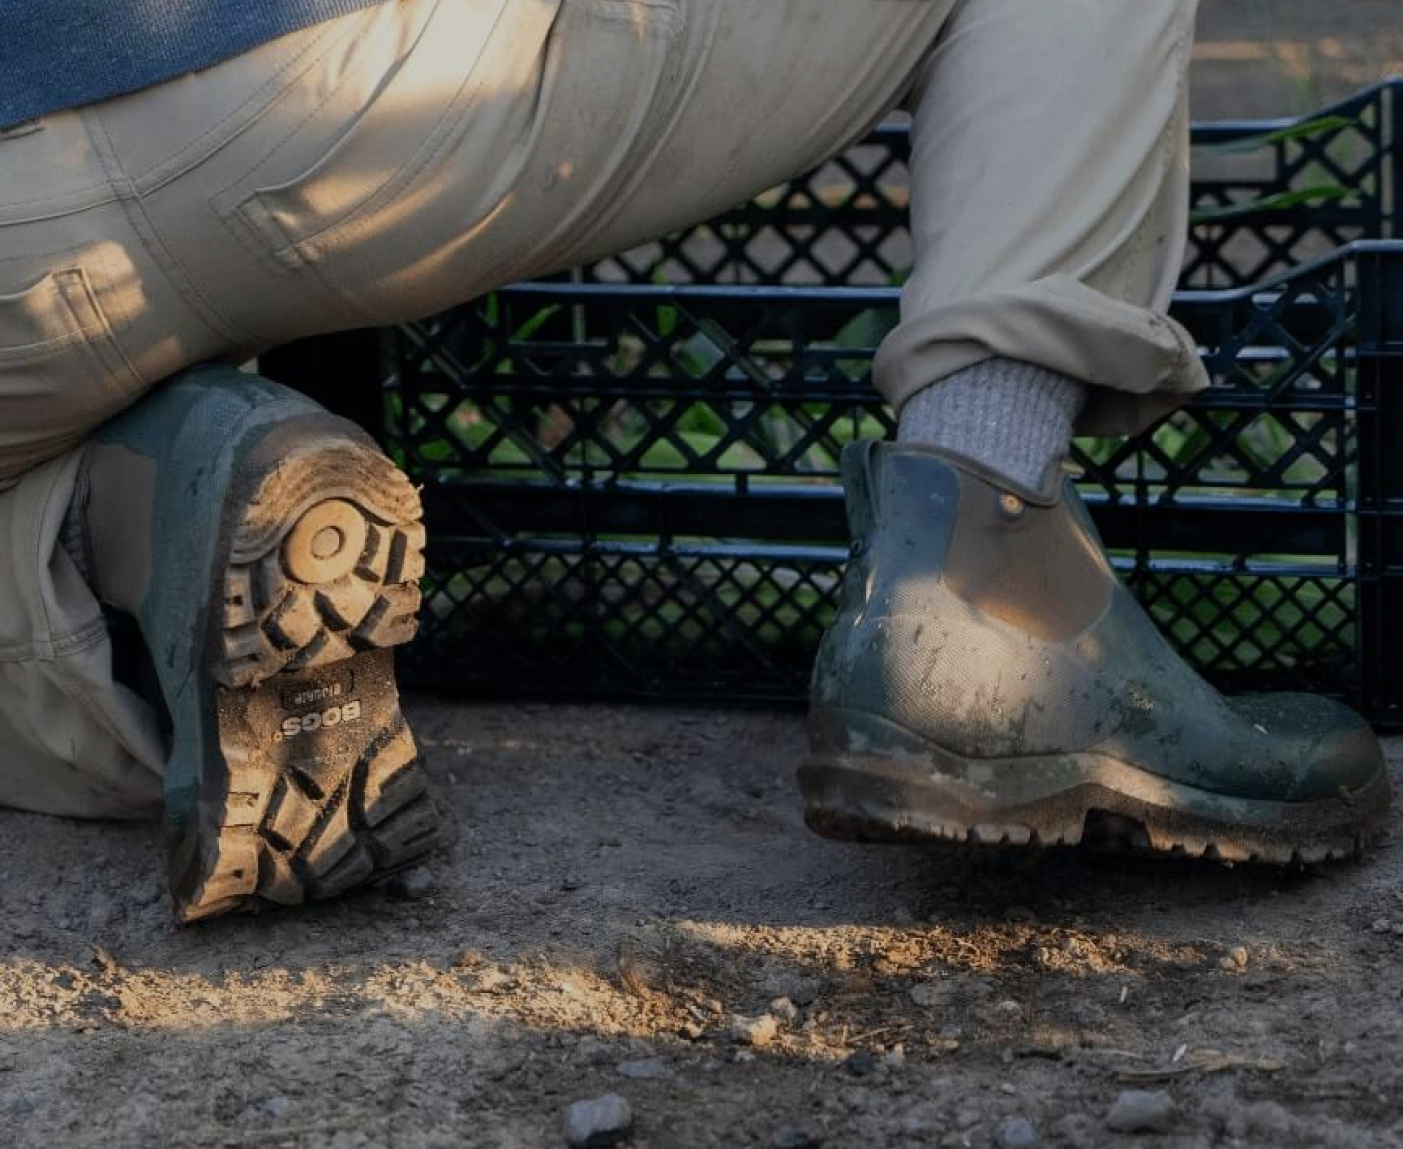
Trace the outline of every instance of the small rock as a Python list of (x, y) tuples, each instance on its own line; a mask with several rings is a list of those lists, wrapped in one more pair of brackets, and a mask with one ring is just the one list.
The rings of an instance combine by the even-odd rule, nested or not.
[(681, 1024), (678, 1029), (678, 1033), (684, 1040), (691, 1041), (699, 1041), (705, 1036), (705, 1029), (700, 1025), (692, 1021), (686, 1021)]
[(786, 1125), (779, 1128), (772, 1137), (770, 1144), (776, 1149), (815, 1149), (822, 1144), (821, 1138), (810, 1130), (801, 1126)]
[(400, 901), (419, 901), (430, 897), (437, 891), (437, 882), (433, 874), (425, 867), (414, 867), (391, 876), (385, 883), (386, 894), (392, 899)]
[(1178, 1120), (1178, 1110), (1172, 1098), (1163, 1091), (1126, 1090), (1120, 1094), (1106, 1118), (1106, 1126), (1114, 1131), (1131, 1133), (1144, 1132), (1162, 1133), (1171, 1130)]
[(963, 1130), (969, 1129), (978, 1124), (980, 1120), (980, 1113), (974, 1109), (967, 1108), (956, 1111), (955, 1118), (955, 1122), (958, 1127)]
[(900, 1071), (905, 1067), (906, 1061), (905, 1049), (903, 1044), (897, 1043), (883, 1056), (883, 1062), (889, 1070)]
[(769, 999), (784, 997), (788, 998), (800, 1007), (807, 1006), (817, 999), (821, 987), (818, 979), (784, 969), (778, 969), (771, 967), (761, 972), (755, 979), (755, 989)]
[(285, 1097), (277, 1096), (265, 1100), (259, 1107), (262, 1113), (271, 1119), (281, 1119), (287, 1116), (291, 1109), (291, 1102)]
[(622, 1062), (617, 1067), (617, 1071), (623, 1076), (631, 1079), (642, 1080), (650, 1080), (667, 1077), (671, 1074), (667, 1064), (659, 1057), (649, 1057), (641, 1059)]
[(1249, 960), (1248, 950), (1243, 946), (1238, 946), (1229, 950), (1219, 963), (1221, 968), (1228, 970), (1238, 970), (1245, 969)]
[(461, 951), (454, 960), (453, 965), (458, 968), (467, 969), (478, 968), (488, 963), (488, 958), (481, 950), (470, 947)]
[(634, 1120), (633, 1111), (627, 1100), (615, 1094), (609, 1094), (598, 1098), (573, 1102), (564, 1113), (563, 1126), (566, 1142), (573, 1149), (599, 1149), (619, 1143), (631, 1133)]
[(799, 1010), (793, 1001), (787, 997), (778, 997), (769, 1003), (769, 1012), (778, 1019), (787, 1023), (793, 1023), (799, 1017)]
[(868, 1049), (860, 1049), (853, 1052), (843, 1063), (845, 1069), (855, 1076), (867, 1076), (875, 1071), (879, 1063), (875, 1054)]
[(743, 1044), (759, 1048), (769, 1045), (777, 1037), (779, 1030), (778, 1022), (774, 1016), (768, 1014), (755, 1017), (735, 1016), (730, 1021), (729, 1031), (732, 1037)]
[(1372, 932), (1382, 934), (1391, 932), (1391, 922), (1386, 918), (1378, 918), (1372, 923), (1371, 928)]
[(1038, 1135), (1032, 1124), (1025, 1117), (1015, 1116), (1004, 1120), (994, 1129), (993, 1140), (996, 1149), (1037, 1149), (1040, 1143)]

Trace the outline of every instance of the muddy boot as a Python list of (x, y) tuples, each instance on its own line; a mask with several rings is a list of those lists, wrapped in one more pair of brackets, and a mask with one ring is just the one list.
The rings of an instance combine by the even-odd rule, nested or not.
[(74, 514), (88, 578), (103, 601), (134, 616), (152, 659), (172, 729), (165, 792), (169, 879), (177, 916), (184, 923), (267, 901), (286, 905), (334, 895), (413, 862), (436, 843), (439, 820), (398, 702), (391, 648), (412, 638), (416, 626), (424, 535), (417, 491), (362, 431), (284, 387), (225, 367), (191, 370), (100, 430), (86, 450)]
[(949, 840), (1013, 846), (1067, 844), (1108, 837), (1135, 848), (1231, 861), (1314, 862), (1355, 855), (1383, 826), (1389, 798), (1380, 746), (1366, 723), (1342, 705), (1307, 695), (1223, 698), (1185, 665), (1117, 579), (1074, 487), (1054, 471), (1038, 491), (1012, 490), (962, 459), (929, 448), (865, 442), (848, 447), (843, 460), (853, 547), (840, 613), (821, 646), (812, 687), (810, 757), (799, 772), (810, 826), (825, 835), (866, 840)]

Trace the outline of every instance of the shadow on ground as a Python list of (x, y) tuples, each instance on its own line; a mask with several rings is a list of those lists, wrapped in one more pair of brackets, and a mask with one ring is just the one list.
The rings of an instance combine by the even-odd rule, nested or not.
[(377, 891), (325, 905), (175, 930), (160, 892), (158, 834), (152, 826), (85, 825), (0, 813), (8, 876), (0, 895), (8, 928), (0, 947), (0, 1126), (8, 1145), (558, 1145), (559, 1110), (571, 1100), (612, 1091), (627, 1095), (637, 1113), (634, 1145), (773, 1145), (804, 1132), (827, 1145), (989, 1145), (1000, 1120), (1026, 1116), (1046, 1145), (1117, 1144), (1102, 1122), (1117, 1093), (1130, 1086), (1168, 1090), (1179, 1110), (1161, 1145), (1399, 1145), (1403, 891), (1398, 853), (1386, 843), (1369, 862), (1302, 877), (1274, 871), (1118, 861), (1068, 851), (1014, 858), (831, 844), (804, 830), (790, 777), (803, 738), (794, 715), (597, 707), (457, 706), (421, 699), (411, 709), (459, 836), (434, 862), (434, 892), (406, 902)]

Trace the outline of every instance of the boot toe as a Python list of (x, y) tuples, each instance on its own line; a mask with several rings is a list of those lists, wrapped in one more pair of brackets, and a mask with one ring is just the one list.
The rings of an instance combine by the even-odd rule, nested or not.
[(1260, 734), (1279, 746), (1290, 746), (1295, 768), (1295, 783), (1290, 794), (1282, 797), (1290, 801), (1314, 801), (1356, 792), (1378, 782), (1385, 769), (1383, 751), (1378, 739), (1366, 721), (1351, 709), (1331, 699), (1304, 693), (1240, 697), (1231, 701), (1232, 708)]

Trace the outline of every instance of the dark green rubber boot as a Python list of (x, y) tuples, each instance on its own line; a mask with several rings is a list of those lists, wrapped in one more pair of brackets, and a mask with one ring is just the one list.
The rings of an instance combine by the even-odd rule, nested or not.
[(418, 492), (362, 431), (286, 388), (227, 367), (205, 367), (188, 372), (101, 429), (86, 449), (76, 505), (89, 577), (102, 600), (134, 616), (153, 661), (173, 732), (165, 782), (169, 877), (177, 917), (186, 922), (266, 902), (289, 904), (330, 896), (407, 865), (436, 845), (439, 819), (398, 701), (391, 648), (411, 638), (416, 627), (424, 534)]
[(1010, 846), (1070, 844), (1104, 837), (1131, 848), (1233, 861), (1309, 863), (1356, 855), (1383, 827), (1390, 796), (1379, 743), (1361, 718), (1331, 701), (1303, 695), (1223, 698), (1184, 664), (1117, 579), (1071, 482), (1051, 474), (1042, 492), (1015, 490), (966, 461), (929, 448), (868, 442), (848, 447), (843, 463), (854, 548), (838, 617), (822, 644), (813, 679), (809, 758), (799, 771), (810, 826), (824, 835), (865, 840), (951, 840)]

